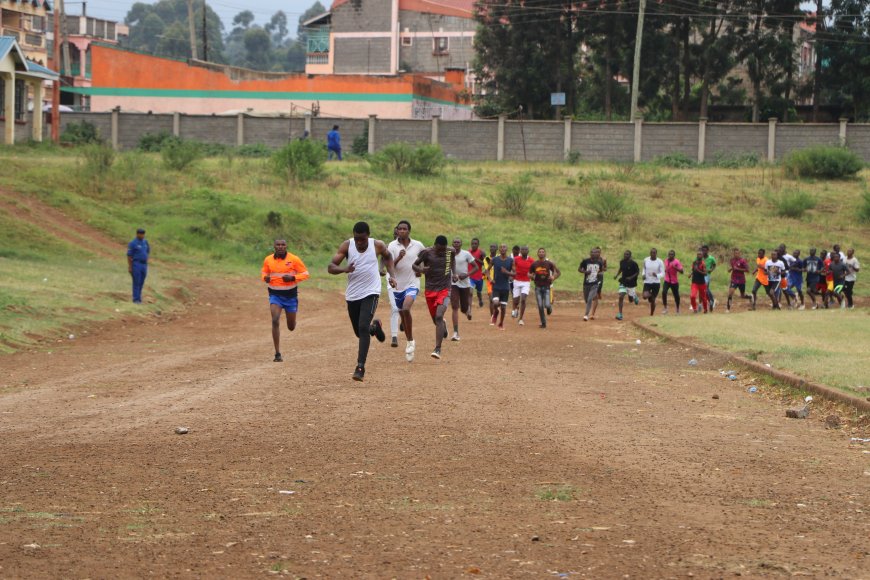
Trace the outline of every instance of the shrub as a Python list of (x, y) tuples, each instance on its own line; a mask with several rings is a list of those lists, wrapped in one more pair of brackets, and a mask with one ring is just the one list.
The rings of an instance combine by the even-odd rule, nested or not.
[(323, 172), (323, 166), (327, 158), (326, 144), (309, 139), (292, 141), (272, 154), (271, 160), (274, 171), (279, 175), (286, 178), (290, 181), (300, 182), (319, 178)]
[(418, 146), (413, 152), (410, 172), (416, 175), (433, 175), (440, 172), (446, 164), (447, 161), (440, 146), (431, 144)]
[(773, 204), (776, 214), (781, 217), (800, 218), (809, 210), (813, 208), (817, 205), (817, 201), (811, 194), (801, 191), (796, 190), (794, 191), (785, 191), (780, 194), (775, 196), (771, 195), (770, 198)]
[(181, 141), (179, 138), (166, 131), (162, 131), (158, 133), (146, 133), (141, 136), (136, 147), (141, 151), (148, 152), (160, 152), (168, 143)]
[(115, 159), (115, 152), (112, 148), (100, 143), (92, 143), (82, 147), (81, 150), (87, 172), (94, 176), (103, 176), (109, 171)]
[(376, 172), (421, 175), (431, 175), (439, 173), (446, 164), (446, 159), (439, 145), (422, 145), (414, 146), (404, 143), (397, 143), (388, 144), (380, 151), (368, 157), (369, 164)]
[(613, 223), (619, 222), (631, 209), (631, 201), (629, 195), (624, 191), (618, 187), (607, 185), (596, 185), (591, 188), (586, 203), (589, 211), (593, 217), (599, 221)]
[(202, 156), (200, 148), (197, 143), (190, 141), (176, 140), (178, 141), (167, 141), (161, 150), (161, 155), (164, 163), (167, 168), (179, 171), (183, 170), (190, 166)]
[(689, 168), (697, 166), (697, 161), (682, 153), (677, 152), (656, 157), (653, 162), (654, 164), (672, 168)]
[(713, 163), (716, 167), (731, 169), (756, 167), (762, 163), (762, 157), (757, 153), (744, 152), (740, 153), (720, 153), (714, 158)]
[(860, 204), (858, 210), (858, 217), (860, 222), (870, 223), (870, 190), (865, 190), (862, 194)]
[(246, 144), (238, 147), (234, 152), (240, 157), (254, 158), (261, 157), (270, 157), (274, 151), (262, 143), (257, 143), (255, 144)]
[(357, 137), (353, 141), (351, 149), (352, 154), (363, 158), (368, 156), (368, 148), (369, 134), (368, 123), (366, 123), (363, 132)]
[(835, 146), (817, 146), (792, 152), (786, 159), (784, 163), (786, 174), (793, 177), (829, 179), (841, 179), (855, 176), (862, 169), (863, 164), (860, 158), (848, 148)]
[(507, 215), (519, 217), (523, 215), (527, 209), (530, 201), (537, 196), (537, 192), (532, 183), (532, 176), (526, 173), (519, 176), (513, 184), (506, 185), (499, 189), (496, 199), (497, 203)]
[(76, 145), (83, 145), (102, 142), (97, 129), (94, 124), (85, 121), (79, 122), (72, 122), (66, 125), (61, 136), (61, 142)]
[(566, 161), (570, 165), (576, 165), (580, 163), (581, 159), (581, 152), (574, 150), (569, 150)]

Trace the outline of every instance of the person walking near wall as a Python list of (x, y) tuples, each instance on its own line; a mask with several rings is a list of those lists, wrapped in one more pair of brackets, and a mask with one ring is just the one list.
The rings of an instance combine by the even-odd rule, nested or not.
[(127, 253), (128, 267), (128, 271), (132, 278), (132, 302), (139, 305), (142, 301), (142, 291), (147, 273), (147, 265), (150, 254), (150, 247), (149, 243), (145, 238), (145, 230), (139, 227), (136, 232), (136, 236), (128, 245)]
[(327, 137), (328, 160), (332, 160), (334, 153), (337, 157), (338, 161), (342, 161), (341, 146), (339, 129), (339, 125), (334, 125), (331, 131), (328, 132)]

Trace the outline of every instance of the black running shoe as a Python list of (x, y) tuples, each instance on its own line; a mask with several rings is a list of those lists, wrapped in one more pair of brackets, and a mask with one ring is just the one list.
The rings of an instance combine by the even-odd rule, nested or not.
[(386, 336), (384, 332), (380, 320), (374, 320), (370, 326), (370, 334), (375, 337), (380, 342), (385, 342)]
[(391, 347), (396, 348), (398, 347), (398, 342), (397, 337), (393, 336), (391, 340)]
[(352, 378), (356, 381), (361, 382), (363, 381), (365, 373), (365, 371), (364, 367), (358, 366), (357, 366), (355, 370)]
[(277, 352), (276, 352), (274, 357), (273, 362), (283, 362), (283, 359), (281, 354)]
[(547, 311), (547, 315), (552, 315), (552, 306), (548, 306), (546, 310)]

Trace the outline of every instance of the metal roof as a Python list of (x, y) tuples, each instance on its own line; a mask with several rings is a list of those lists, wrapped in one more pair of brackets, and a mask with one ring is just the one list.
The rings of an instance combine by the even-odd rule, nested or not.
[(58, 80), (59, 74), (39, 64), (29, 60), (25, 57), (14, 37), (6, 36), (0, 36), (0, 60), (4, 59), (11, 53), (18, 63), (24, 67), (23, 71), (16, 72), (28, 76), (40, 78), (47, 80)]

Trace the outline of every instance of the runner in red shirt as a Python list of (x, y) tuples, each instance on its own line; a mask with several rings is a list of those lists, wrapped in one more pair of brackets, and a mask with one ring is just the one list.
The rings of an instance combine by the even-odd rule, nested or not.
[(531, 281), (529, 272), (535, 260), (528, 256), (529, 250), (527, 244), (520, 247), (520, 254), (514, 260), (512, 275), (514, 280), (513, 293), (513, 309), (518, 312), (518, 325), (524, 326), (523, 318), (526, 306), (527, 299), (530, 292)]
[(479, 239), (474, 237), (471, 241), (471, 246), (470, 253), (474, 258), (477, 265), (477, 269), (474, 274), (470, 275), (469, 279), (473, 288), (475, 289), (479, 304), (479, 308), (483, 306), (482, 294), (484, 265), (483, 261), (485, 256), (484, 252), (479, 247)]

